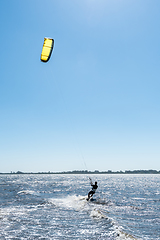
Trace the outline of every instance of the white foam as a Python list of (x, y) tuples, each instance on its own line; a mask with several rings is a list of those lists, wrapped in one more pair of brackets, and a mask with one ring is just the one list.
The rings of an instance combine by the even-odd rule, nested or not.
[(103, 212), (99, 210), (95, 208), (96, 209), (91, 210), (90, 216), (93, 217), (101, 219), (102, 218), (108, 219), (107, 216), (106, 216), (102, 213)]
[(121, 240), (121, 239), (134, 240), (139, 240), (133, 236), (132, 235), (122, 231), (119, 231), (119, 238), (116, 239), (120, 239)]
[(83, 210), (84, 208), (87, 204), (86, 198), (88, 197), (83, 196), (79, 196), (73, 195), (71, 196), (67, 196), (66, 198), (56, 199), (52, 199), (54, 198), (50, 199), (50, 201), (51, 203), (57, 205), (59, 207), (63, 207), (77, 210), (78, 211)]
[(36, 192), (31, 190), (24, 190), (20, 191), (16, 194), (25, 194), (28, 195), (26, 194), (33, 195), (40, 195)]
[(110, 232), (110, 236), (114, 237), (114, 239), (119, 240), (124, 240), (122, 239), (127, 240), (139, 240), (141, 239), (137, 238), (130, 234), (124, 231), (122, 226), (119, 226), (114, 222), (112, 229)]

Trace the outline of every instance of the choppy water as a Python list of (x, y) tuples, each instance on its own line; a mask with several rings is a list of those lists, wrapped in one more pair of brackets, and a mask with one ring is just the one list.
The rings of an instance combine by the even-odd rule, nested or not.
[(151, 239), (160, 239), (160, 175), (90, 175), (94, 181), (97, 180), (99, 187), (94, 197), (97, 201), (91, 202), (86, 201), (87, 194), (90, 189), (89, 176), (83, 175), (41, 175), (0, 175), (0, 239), (86, 239)]

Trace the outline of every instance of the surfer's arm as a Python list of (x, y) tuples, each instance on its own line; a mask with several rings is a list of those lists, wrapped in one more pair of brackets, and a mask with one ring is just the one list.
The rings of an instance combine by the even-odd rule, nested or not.
[(89, 177), (91, 186), (93, 186), (92, 179), (90, 178)]

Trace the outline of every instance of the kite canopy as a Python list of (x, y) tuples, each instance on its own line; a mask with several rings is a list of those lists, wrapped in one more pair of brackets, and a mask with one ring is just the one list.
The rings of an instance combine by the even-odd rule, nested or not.
[(46, 38), (44, 38), (44, 40), (41, 56), (41, 60), (42, 62), (46, 62), (50, 59), (52, 52), (54, 43), (54, 39)]

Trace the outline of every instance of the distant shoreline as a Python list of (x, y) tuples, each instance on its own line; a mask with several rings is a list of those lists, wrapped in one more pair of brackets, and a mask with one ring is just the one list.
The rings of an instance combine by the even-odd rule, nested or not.
[(159, 171), (155, 170), (136, 170), (130, 171), (132, 170), (118, 171), (112, 171), (110, 170), (106, 171), (102, 171), (94, 170), (96, 171), (80, 170), (74, 170), (72, 171), (53, 172), (49, 172), (51, 171), (45, 172), (21, 172), (21, 171), (6, 173), (0, 173), (1, 174), (15, 175), (16, 174), (160, 174), (160, 169)]

